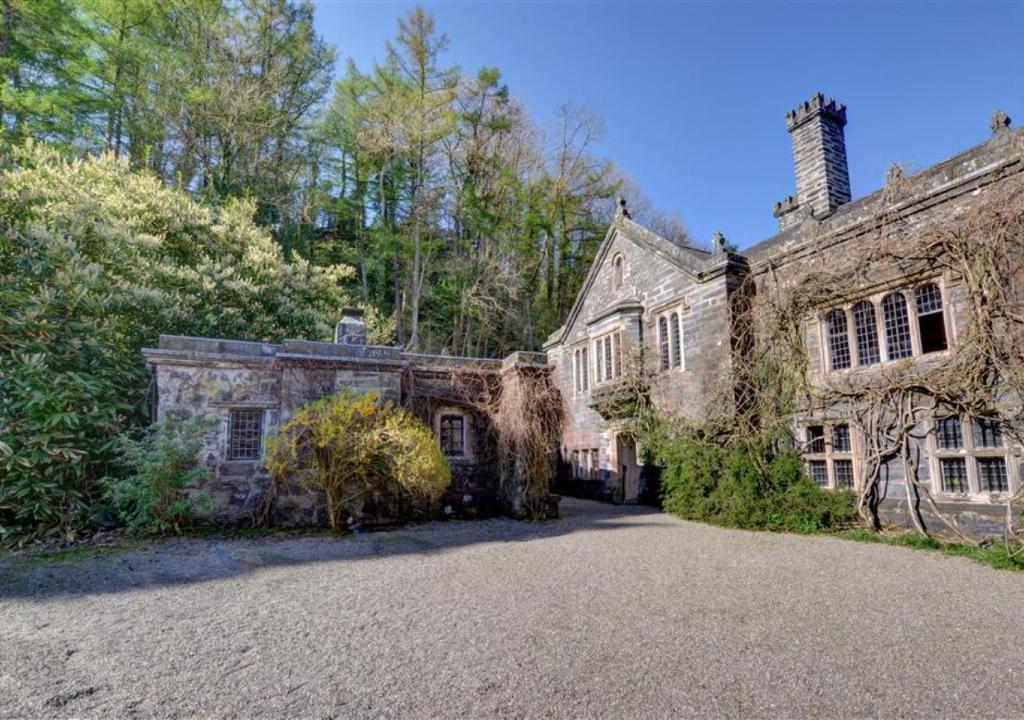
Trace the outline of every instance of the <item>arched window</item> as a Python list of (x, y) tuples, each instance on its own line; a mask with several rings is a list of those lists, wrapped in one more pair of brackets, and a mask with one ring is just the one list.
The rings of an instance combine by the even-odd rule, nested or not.
[(844, 310), (836, 309), (827, 314), (825, 320), (826, 324), (830, 364), (831, 370), (849, 369), (851, 363), (849, 341), (846, 317)]
[(929, 283), (916, 288), (915, 295), (919, 333), (922, 353), (927, 353), (941, 351), (947, 349), (947, 341), (942, 296), (939, 287), (933, 283)]
[(880, 361), (879, 341), (874, 307), (869, 301), (862, 301), (853, 306), (852, 310), (854, 325), (857, 355), (859, 365), (864, 366), (875, 364)]
[(667, 370), (670, 366), (668, 321), (666, 317), (662, 316), (658, 320), (659, 346), (660, 354), (660, 369)]
[(682, 362), (681, 351), (681, 344), (679, 320), (678, 313), (673, 312), (670, 317), (669, 321), (671, 337), (671, 365), (673, 368), (680, 367)]
[(618, 288), (622, 287), (624, 280), (624, 259), (622, 255), (617, 255), (614, 259), (613, 263), (614, 277), (614, 287)]
[(906, 299), (902, 293), (896, 292), (885, 296), (882, 300), (882, 308), (887, 349), (887, 360), (894, 360), (908, 357), (912, 355), (912, 344)]

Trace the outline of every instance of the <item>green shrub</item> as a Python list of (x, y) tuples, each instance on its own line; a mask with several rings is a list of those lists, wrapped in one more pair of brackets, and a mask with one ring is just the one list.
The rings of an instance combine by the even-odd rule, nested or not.
[(848, 492), (822, 490), (805, 476), (800, 458), (780, 442), (736, 439), (720, 442), (709, 439), (699, 429), (674, 435), (661, 433), (654, 447), (654, 461), (661, 465), (662, 504), (665, 510), (686, 519), (733, 527), (800, 532), (816, 532), (849, 524), (857, 518), (853, 494)]
[(157, 343), (160, 332), (276, 341), (286, 337), (327, 338), (347, 297), (340, 283), (352, 273), (349, 267), (316, 268), (301, 260), (287, 260), (269, 233), (252, 222), (254, 205), (236, 202), (214, 209), (195, 202), (187, 193), (164, 187), (159, 180), (109, 156), (69, 162), (41, 144), (17, 149), (8, 170), (0, 173), (0, 540), (23, 542), (50, 533), (70, 535), (88, 519), (90, 506), (99, 496), (100, 478), (122, 472), (117, 438), (135, 431), (145, 423), (147, 375), (140, 347)]
[(182, 421), (172, 416), (150, 427), (140, 440), (125, 438), (120, 442), (123, 461), (130, 472), (127, 476), (102, 479), (103, 495), (132, 534), (151, 536), (172, 533), (179, 534), (192, 523), (195, 504), (208, 502), (204, 494), (188, 497), (183, 491), (188, 486), (195, 487), (208, 476), (208, 470), (199, 463), (204, 437), (210, 430), (210, 423), (197, 419)]
[(347, 391), (318, 400), (297, 412), (268, 439), (267, 465), (278, 484), (296, 480), (310, 490), (324, 493), (330, 526), (336, 533), (344, 529), (348, 516), (360, 520), (367, 501), (398, 499), (404, 507), (415, 507), (438, 499), (451, 482), (450, 470), (433, 432), (415, 416), (382, 400), (374, 393), (359, 395)]

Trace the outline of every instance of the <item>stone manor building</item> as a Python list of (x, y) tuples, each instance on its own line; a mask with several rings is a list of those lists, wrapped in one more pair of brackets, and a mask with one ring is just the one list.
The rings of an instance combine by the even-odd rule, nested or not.
[[(616, 501), (635, 502), (642, 496), (647, 476), (636, 443), (601, 403), (638, 356), (653, 371), (652, 400), (656, 406), (695, 421), (705, 418), (729, 377), (738, 351), (734, 297), (750, 276), (795, 273), (807, 259), (826, 251), (839, 260), (886, 222), (939, 220), (966, 200), (1002, 183), (1022, 181), (1024, 137), (1000, 111), (992, 115), (990, 137), (973, 148), (905, 178), (906, 191), (895, 209), (880, 190), (853, 200), (849, 180), (845, 141), (846, 107), (817, 93), (785, 115), (795, 167), (795, 193), (774, 205), (779, 231), (739, 253), (716, 232), (709, 252), (670, 242), (633, 221), (622, 201), (564, 324), (546, 340), (544, 354), (518, 353), (503, 361), (485, 361), (489, 371), (498, 374), (517, 368), (547, 368), (564, 399), (567, 420), (559, 451), (564, 483)], [(158, 347), (144, 351), (156, 375), (159, 414), (210, 414), (219, 420), (217, 436), (206, 450), (217, 512), (226, 519), (252, 514), (268, 483), (261, 463), (265, 433), (302, 404), (342, 388), (373, 389), (400, 403), (410, 391), (424, 395), (423, 418), (432, 425), (456, 472), (450, 502), (473, 504), (495, 494), (493, 460), (488, 456), (486, 420), (430, 390), (467, 360), (405, 353), (396, 348), (368, 346), (360, 319), (353, 314), (341, 322), (335, 344), (290, 340), (281, 345), (163, 336)], [(812, 361), (811, 376), (818, 379), (844, 373), (878, 373), (898, 362), (928, 362), (955, 347), (964, 307), (961, 285), (944, 276), (888, 278), (846, 305), (825, 309), (807, 320), (805, 339)], [(922, 473), (936, 496), (982, 523), (1001, 512), (994, 503), (1021, 487), (1020, 448), (973, 417), (939, 418), (923, 443)], [(857, 434), (841, 416), (802, 420), (797, 429), (811, 479), (827, 488), (855, 487), (859, 469)], [(892, 497), (903, 497), (898, 473), (887, 486)], [(411, 372), (422, 379), (412, 390), (401, 380)], [(310, 516), (309, 506), (298, 501), (291, 514)]]
[[(738, 253), (716, 232), (710, 252), (674, 244), (632, 221), (622, 202), (564, 324), (548, 340), (544, 348), (570, 412), (560, 451), (579, 489), (631, 502), (642, 495), (645, 477), (635, 442), (613, 417), (603, 414), (602, 398), (613, 391), (638, 347), (649, 356), (643, 366), (653, 373), (653, 405), (695, 421), (704, 418), (721, 398), (735, 359), (738, 316), (732, 299), (751, 274), (756, 282), (769, 271), (777, 278), (795, 277), (808, 259), (826, 253), (839, 264), (865, 239), (885, 230), (886, 223), (937, 223), (969, 199), (1005, 183), (1022, 181), (1024, 137), (999, 110), (991, 117), (989, 139), (945, 161), (904, 178), (905, 192), (895, 207), (880, 190), (855, 200), (851, 196), (845, 139), (846, 107), (818, 93), (785, 115), (794, 161), (796, 192), (773, 206), (779, 232)], [(926, 363), (944, 356), (955, 346), (965, 307), (962, 285), (949, 276), (901, 277), (895, 267), (848, 304), (825, 308), (806, 322), (804, 338), (811, 360), (811, 382), (853, 373), (880, 373), (900, 362)], [(979, 419), (964, 417), (938, 418), (920, 443), (923, 460), (919, 472), (937, 498), (973, 524), (985, 526), (1006, 511), (995, 504), (1021, 487), (1020, 448)], [(827, 488), (854, 488), (858, 481), (860, 440), (847, 419), (827, 416), (797, 421), (797, 442), (805, 453), (807, 472), (816, 483)], [(902, 474), (896, 468), (887, 479), (887, 497), (903, 500)]]

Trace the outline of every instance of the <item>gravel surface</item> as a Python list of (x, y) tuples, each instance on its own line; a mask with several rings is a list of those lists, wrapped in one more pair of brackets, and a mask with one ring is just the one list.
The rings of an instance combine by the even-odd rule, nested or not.
[(1024, 576), (933, 553), (832, 539), (734, 531), (687, 523), (648, 510), (565, 499), (563, 520), (536, 525), (503, 520), (439, 523), (339, 540), (322, 537), (275, 537), (257, 540), (185, 540), (46, 565), (0, 556), (0, 717), (646, 717), (1024, 717)]

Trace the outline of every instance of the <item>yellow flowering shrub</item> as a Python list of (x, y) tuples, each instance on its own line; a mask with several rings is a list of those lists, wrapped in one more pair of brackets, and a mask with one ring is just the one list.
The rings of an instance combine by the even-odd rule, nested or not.
[(324, 493), (331, 529), (337, 532), (344, 529), (348, 516), (359, 518), (364, 502), (383, 497), (398, 498), (413, 506), (427, 504), (438, 499), (451, 482), (450, 470), (433, 433), (423, 422), (408, 412), (385, 401), (376, 393), (357, 395), (349, 390), (317, 401), (299, 410), (268, 439), (267, 466), (277, 483), (296, 481), (306, 488)]

